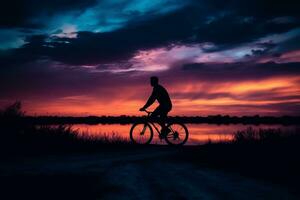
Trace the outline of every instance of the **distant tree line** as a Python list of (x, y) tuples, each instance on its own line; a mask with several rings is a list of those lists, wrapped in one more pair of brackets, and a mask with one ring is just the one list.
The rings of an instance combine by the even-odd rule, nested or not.
[[(172, 116), (168, 117), (167, 121), (170, 122), (193, 123), (223, 124), (272, 124), (295, 125), (300, 125), (300, 116), (283, 116), (279, 117), (265, 116), (261, 116), (257, 115), (253, 116), (245, 116), (237, 117), (239, 116), (217, 115), (203, 117), (201, 116)], [(100, 124), (98, 123), (107, 124), (113, 124), (117, 123), (122, 124), (129, 124), (137, 122), (143, 122), (147, 120), (147, 117), (135, 116), (129, 116), (124, 115), (120, 116), (101, 116), (73, 117), (51, 116), (25, 116), (21, 118), (24, 122), (36, 124)], [(155, 119), (151, 119), (151, 121), (156, 121)]]
[[(117, 116), (89, 116), (83, 117), (61, 116), (31, 116), (25, 115), (25, 113), (22, 109), (21, 102), (17, 101), (11, 105), (10, 105), (3, 110), (0, 110), (0, 124), (5, 124), (18, 121), (18, 123), (35, 124), (45, 125), (58, 124), (100, 124), (98, 123), (107, 124), (130, 124), (138, 122), (143, 122), (149, 120), (147, 116), (129, 116), (125, 115)], [(169, 122), (194, 123), (222, 124), (252, 124), (256, 125), (261, 124), (272, 124), (295, 125), (300, 125), (300, 116), (282, 116), (278, 117), (272, 116), (261, 116), (257, 115), (253, 116), (240, 116), (218, 115), (210, 115), (208, 116), (169, 116), (167, 120)], [(151, 119), (151, 121), (156, 121), (156, 119)]]

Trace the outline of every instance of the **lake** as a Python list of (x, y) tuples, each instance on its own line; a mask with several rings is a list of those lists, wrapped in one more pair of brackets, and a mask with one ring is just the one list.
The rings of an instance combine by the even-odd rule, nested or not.
[[(232, 139), (235, 132), (246, 129), (251, 126), (253, 129), (268, 128), (276, 129), (281, 128), (283, 131), (288, 130), (293, 130), (297, 127), (295, 125), (291, 126), (275, 125), (251, 125), (235, 124), (225, 125), (203, 124), (186, 124), (190, 134), (187, 144), (191, 145), (202, 144), (209, 140), (213, 142), (222, 141), (227, 141)], [(125, 125), (117, 124), (99, 124), (95, 125), (81, 124), (72, 125), (72, 129), (78, 131), (80, 137), (97, 137), (105, 135), (110, 136), (119, 136), (124, 138), (129, 139), (129, 132), (132, 125), (130, 124)], [(165, 142), (160, 140), (156, 131), (154, 130), (154, 137), (152, 143), (157, 144), (165, 144)]]

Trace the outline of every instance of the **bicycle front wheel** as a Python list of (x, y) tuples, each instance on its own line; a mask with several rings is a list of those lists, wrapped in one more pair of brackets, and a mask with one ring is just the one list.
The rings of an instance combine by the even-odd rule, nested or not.
[(138, 144), (148, 144), (152, 141), (153, 135), (153, 131), (151, 127), (148, 123), (137, 123), (132, 125), (130, 132), (130, 138), (133, 143)]
[(170, 131), (166, 137), (165, 138), (166, 142), (170, 145), (182, 145), (186, 143), (188, 139), (189, 133), (187, 128), (184, 124), (178, 123), (170, 123), (168, 126), (168, 127)]

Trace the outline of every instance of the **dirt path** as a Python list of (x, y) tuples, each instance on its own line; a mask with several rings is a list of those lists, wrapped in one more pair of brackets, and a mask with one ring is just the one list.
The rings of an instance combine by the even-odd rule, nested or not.
[[(70, 192), (75, 193), (74, 197), (84, 196), (88, 199), (296, 199), (285, 190), (271, 184), (217, 171), (199, 168), (189, 163), (180, 163), (169, 158), (174, 155), (176, 151), (164, 148), (153, 150), (144, 150), (141, 152), (134, 152), (112, 153), (76, 156), (52, 157), (44, 158), (37, 160), (26, 160), (22, 163), (4, 164), (0, 166), (2, 180), (8, 180), (15, 179), (20, 182), (17, 177), (27, 177), (26, 181), (32, 182), (31, 177), (47, 177), (42, 180), (38, 179), (37, 183), (30, 187), (40, 187), (39, 184), (43, 184), (43, 180), (48, 183), (44, 187), (52, 187), (51, 192), (55, 192), (56, 184), (63, 185), (59, 187), (65, 187), (67, 188), (61, 191), (66, 191), (66, 196), (70, 197)], [(77, 185), (79, 189), (86, 190), (76, 194), (76, 189)], [(18, 184), (14, 183), (15, 190), (18, 190)], [(82, 177), (76, 178), (69, 181), (70, 177)], [(67, 174), (68, 178), (60, 179)], [(70, 191), (65, 185), (70, 185)], [(44, 191), (42, 186), (41, 191)]]

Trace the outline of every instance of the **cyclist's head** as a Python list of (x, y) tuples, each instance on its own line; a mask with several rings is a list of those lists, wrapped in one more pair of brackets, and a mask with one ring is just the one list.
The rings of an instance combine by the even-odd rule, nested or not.
[(150, 83), (152, 87), (153, 85), (153, 87), (157, 85), (158, 85), (159, 80), (158, 77), (154, 76), (153, 76), (151, 77), (150, 78)]

